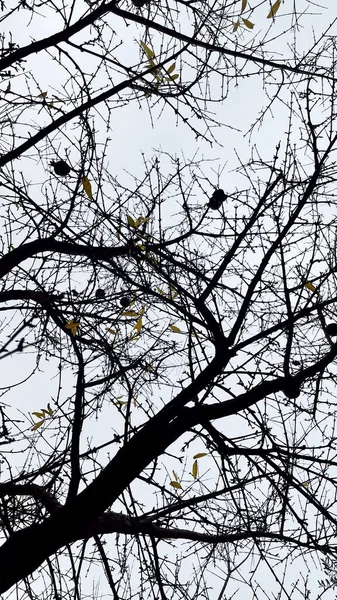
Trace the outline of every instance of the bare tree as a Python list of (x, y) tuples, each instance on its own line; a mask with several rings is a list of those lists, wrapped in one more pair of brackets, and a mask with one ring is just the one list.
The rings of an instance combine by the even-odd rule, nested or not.
[[(3, 35), (0, 181), (1, 215), (0, 298), (2, 318), (1, 360), (4, 380), (1, 387), (0, 588), (2, 595), (16, 584), (19, 596), (112, 595), (119, 598), (230, 598), (238, 589), (251, 597), (307, 597), (312, 590), (311, 571), (325, 568), (326, 576), (317, 575), (314, 590), (322, 598), (335, 583), (336, 473), (335, 360), (337, 356), (335, 162), (335, 39), (326, 35), (299, 57), (296, 48), (281, 61), (269, 54), (274, 30), (249, 38), (260, 9), (275, 25), (282, 8), (280, 1), (251, 9), (245, 1), (218, 3), (89, 2), (67, 7), (50, 2), (20, 2), (15, 9), (1, 8), (7, 32), (13, 19), (28, 15), (27, 28), (37, 40), (20, 46), (7, 34)], [(209, 110), (247, 76), (263, 81), (267, 100), (250, 128), (270, 126), (270, 112), (285, 106), (288, 129), (270, 156), (252, 141), (250, 161), (237, 160), (237, 185), (225, 190), (221, 169), (206, 162), (158, 152), (150, 159), (144, 158), (142, 178), (126, 171), (112, 174), (109, 160), (110, 138), (100, 128), (110, 128), (115, 111), (147, 106), (150, 118), (173, 111), (179, 123), (205, 141), (216, 141), (217, 117)], [(46, 17), (55, 21), (55, 31), (43, 39), (38, 28)], [(296, 32), (296, 7), (282, 33)], [(34, 70), (36, 57), (45, 59), (48, 70)]]

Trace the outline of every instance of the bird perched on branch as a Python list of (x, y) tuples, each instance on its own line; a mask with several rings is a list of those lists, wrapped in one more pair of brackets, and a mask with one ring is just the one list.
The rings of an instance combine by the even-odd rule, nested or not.
[(62, 177), (68, 176), (71, 170), (71, 168), (64, 160), (61, 160), (57, 161), (51, 161), (50, 164), (54, 169), (55, 174)]
[(222, 189), (216, 189), (213, 193), (209, 201), (208, 206), (210, 209), (215, 210), (219, 209), (224, 201), (226, 200), (227, 196)]

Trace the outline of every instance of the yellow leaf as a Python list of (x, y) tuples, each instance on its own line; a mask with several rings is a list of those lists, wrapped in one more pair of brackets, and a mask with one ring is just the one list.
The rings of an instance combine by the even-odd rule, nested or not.
[(89, 179), (85, 176), (83, 176), (82, 179), (83, 188), (90, 200), (93, 200), (92, 191), (91, 185)]
[(155, 53), (143, 42), (141, 40), (140, 44), (143, 50), (146, 54), (148, 59), (151, 59), (155, 57)]
[(192, 457), (194, 458), (192, 459), (196, 459), (201, 458), (209, 454), (207, 453), (198, 453)]
[(31, 413), (40, 419), (43, 419), (44, 418), (44, 414), (40, 412), (33, 412)]
[(239, 19), (235, 24), (233, 28), (233, 32), (236, 32), (238, 30), (240, 23)]
[(192, 474), (194, 479), (196, 479), (198, 475), (198, 465), (197, 460), (195, 460), (192, 467)]
[(173, 325), (169, 325), (169, 329), (170, 329), (174, 332), (179, 333), (181, 332), (180, 328), (176, 327), (178, 326)]
[(134, 311), (130, 310), (131, 311), (128, 311), (121, 313), (121, 316), (125, 316), (136, 317), (140, 316), (138, 315), (140, 314)]
[(116, 334), (116, 331), (112, 329), (108, 329), (107, 331), (112, 334)]
[(136, 228), (136, 224), (134, 220), (131, 216), (128, 215), (127, 217), (127, 221), (129, 225), (130, 226), (134, 228)]
[(248, 20), (243, 18), (242, 19), (242, 20), (244, 24), (248, 29), (252, 29), (254, 28), (254, 24)]
[(128, 341), (137, 341), (141, 338), (140, 337), (136, 335), (132, 337), (130, 337)]
[(173, 475), (175, 480), (178, 481), (178, 477), (175, 471), (173, 471)]
[(267, 16), (268, 19), (273, 18), (276, 14), (279, 9), (281, 2), (281, 0), (276, 0), (276, 1), (272, 6), (270, 11)]
[(173, 64), (169, 66), (166, 72), (169, 74), (171, 74), (174, 70), (176, 66), (176, 63), (173, 63)]
[(73, 336), (75, 336), (77, 332), (77, 330), (80, 325), (80, 323), (77, 323), (72, 320), (65, 325), (65, 328), (70, 330)]
[(53, 414), (53, 410), (48, 402), (47, 407), (48, 413), (51, 417)]
[(49, 412), (45, 409), (41, 409), (43, 415), (43, 419), (44, 418), (49, 415)]
[(123, 406), (127, 404), (127, 401), (118, 401), (114, 403), (116, 404), (114, 405)]
[(182, 487), (180, 483), (176, 481), (172, 481), (171, 480), (170, 485), (173, 487), (177, 489), (182, 489)]
[(316, 287), (309, 281), (308, 281), (304, 284), (306, 288), (313, 292), (317, 291), (316, 290)]
[(35, 431), (36, 430), (43, 425), (44, 421), (40, 421), (34, 425), (31, 429), (31, 431)]
[(139, 334), (142, 328), (142, 317), (140, 317), (136, 323), (134, 327), (134, 328), (137, 332), (137, 334)]

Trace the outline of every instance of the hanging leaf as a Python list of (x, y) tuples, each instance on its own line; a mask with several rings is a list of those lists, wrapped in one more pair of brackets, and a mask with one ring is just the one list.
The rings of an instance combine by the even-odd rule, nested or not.
[(120, 315), (122, 316), (137, 317), (139, 317), (139, 313), (136, 312), (132, 310), (129, 311), (124, 312)]
[(142, 328), (142, 317), (140, 317), (136, 323), (134, 327), (134, 328), (137, 332), (137, 334), (139, 334)]
[(6, 94), (10, 92), (11, 90), (11, 82), (9, 82), (6, 89), (4, 93)]
[(154, 58), (155, 57), (155, 53), (143, 42), (141, 40), (140, 44), (143, 50), (146, 54), (147, 58), (150, 60)]
[(83, 176), (82, 179), (83, 188), (90, 200), (93, 200), (92, 191), (91, 185), (89, 179), (85, 176)]
[(179, 78), (179, 74), (173, 74), (175, 75), (170, 75), (170, 77), (165, 79), (167, 80), (165, 81), (169, 81), (173, 80), (173, 81)]
[(241, 11), (241, 13), (243, 13), (247, 6), (247, 0), (242, 0)]
[(169, 74), (170, 74), (175, 70), (176, 64), (177, 63), (173, 63), (173, 64), (169, 66), (166, 72)]
[(244, 24), (248, 29), (252, 29), (254, 28), (254, 24), (248, 20), (243, 18), (242, 19), (242, 20)]
[(240, 21), (239, 20), (234, 24), (233, 31), (234, 32), (236, 32), (238, 29), (240, 25)]
[(175, 471), (173, 469), (173, 475), (175, 480), (178, 481), (178, 477)]
[(195, 460), (192, 467), (192, 474), (194, 479), (196, 479), (198, 475), (198, 465), (197, 460)]
[(134, 228), (136, 228), (136, 224), (133, 218), (129, 215), (127, 217), (127, 221), (129, 225), (130, 226)]
[(181, 331), (180, 328), (176, 327), (178, 326), (173, 325), (169, 325), (169, 330), (170, 328), (173, 332), (178, 333), (182, 332)]
[(176, 481), (172, 481), (171, 480), (170, 485), (176, 489), (182, 489), (182, 487), (180, 483)]
[(49, 416), (52, 416), (53, 414), (53, 410), (48, 402), (47, 407), (47, 408)]
[(40, 421), (34, 425), (31, 429), (31, 431), (35, 431), (36, 430), (43, 425), (44, 421), (42, 421), (44, 420)]
[(275, 17), (276, 14), (279, 9), (281, 2), (281, 0), (276, 0), (276, 1), (272, 6), (269, 13), (268, 12), (267, 18), (269, 19)]
[(196, 459), (201, 458), (209, 454), (207, 453), (198, 453), (192, 457), (194, 458), (192, 459)]
[(36, 416), (38, 418), (43, 419), (44, 417), (43, 411), (42, 413), (40, 412), (32, 412), (32, 414)]
[(107, 331), (112, 334), (116, 334), (116, 331), (112, 329), (109, 328)]
[(65, 325), (65, 328), (70, 330), (73, 336), (75, 336), (77, 332), (77, 330), (80, 325), (80, 323), (77, 323), (72, 320)]
[(305, 282), (304, 286), (309, 290), (313, 292), (315, 292), (317, 288), (309, 281)]

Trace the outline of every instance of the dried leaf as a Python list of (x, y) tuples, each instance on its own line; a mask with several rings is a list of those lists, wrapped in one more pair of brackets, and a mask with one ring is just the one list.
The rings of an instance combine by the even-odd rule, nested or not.
[(6, 94), (10, 92), (11, 90), (11, 82), (9, 82), (6, 89), (4, 93)]
[(136, 228), (136, 223), (133, 218), (129, 215), (127, 217), (127, 221), (129, 225), (130, 226), (134, 228)]
[(243, 13), (247, 6), (247, 0), (242, 0), (241, 11), (241, 13)]
[(155, 53), (143, 42), (141, 40), (140, 44), (143, 50), (146, 54), (148, 59), (151, 59), (155, 57)]
[(235, 24), (233, 28), (233, 32), (236, 32), (238, 29), (240, 25), (240, 21), (238, 20)]
[(281, 2), (281, 0), (276, 0), (276, 1), (272, 6), (269, 13), (268, 12), (267, 18), (269, 19), (275, 17), (276, 14), (279, 9)]
[(48, 403), (47, 406), (48, 413), (51, 417), (53, 414), (53, 410), (50, 405), (50, 403)]
[(175, 70), (176, 64), (177, 63), (174, 63), (170, 65), (167, 70), (167, 73), (170, 74)]
[(242, 19), (242, 20), (244, 24), (248, 29), (252, 29), (254, 28), (254, 24), (248, 20), (243, 18)]
[(45, 98), (47, 96), (47, 92), (43, 92), (39, 94), (38, 97), (43, 98)]
[(179, 78), (179, 74), (173, 74), (175, 75), (170, 75), (170, 77), (165, 79), (167, 80), (165, 81), (170, 81), (174, 80), (173, 81)]
[(131, 310), (129, 311), (128, 311), (121, 313), (121, 316), (138, 317), (139, 317), (139, 313), (136, 312), (132, 310)]
[(85, 176), (83, 176), (82, 179), (83, 188), (90, 200), (93, 200), (92, 191), (91, 185), (89, 179)]
[(40, 427), (43, 425), (44, 421), (42, 421), (44, 420), (40, 421), (34, 425), (31, 429), (31, 431), (35, 431)]
[(77, 330), (80, 325), (80, 323), (77, 323), (72, 320), (65, 325), (65, 328), (70, 330), (73, 336), (75, 336), (77, 332)]
[(134, 327), (134, 328), (137, 332), (137, 334), (139, 334), (142, 328), (142, 317), (140, 317), (136, 323)]
[(180, 483), (176, 481), (172, 481), (171, 480), (170, 485), (176, 489), (182, 489), (182, 487)]
[(192, 459), (196, 459), (201, 458), (209, 454), (207, 453), (198, 453), (192, 457), (194, 458)]
[(116, 334), (116, 331), (112, 329), (109, 328), (107, 331), (112, 334)]
[(309, 281), (305, 282), (304, 286), (309, 290), (313, 292), (315, 292), (317, 288)]
[(182, 332), (181, 331), (180, 328), (176, 327), (178, 326), (173, 325), (169, 325), (169, 330), (170, 328), (173, 332), (178, 333)]
[(173, 471), (173, 475), (175, 480), (178, 481), (178, 477), (175, 471)]
[(37, 417), (37, 418), (42, 419), (44, 418), (44, 414), (40, 412), (33, 412), (31, 413)]
[(197, 460), (195, 460), (192, 467), (192, 474), (194, 479), (196, 479), (198, 475), (198, 465)]

